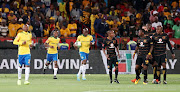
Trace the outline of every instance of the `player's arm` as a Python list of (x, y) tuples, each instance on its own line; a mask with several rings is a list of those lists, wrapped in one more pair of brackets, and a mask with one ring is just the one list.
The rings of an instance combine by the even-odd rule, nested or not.
[(138, 46), (140, 45), (137, 45), (134, 52), (133, 57), (134, 60), (135, 55), (137, 52), (139, 48)]
[(32, 35), (31, 33), (30, 40), (28, 43), (30, 47), (33, 47), (32, 39)]
[(175, 58), (175, 54), (170, 43), (169, 38), (167, 35), (167, 43), (170, 50), (172, 54), (172, 58), (174, 59)]
[(102, 50), (105, 55), (107, 59), (110, 59), (108, 53), (107, 55), (105, 51), (106, 45), (107, 47), (105, 40), (102, 45)]
[(18, 34), (14, 40), (13, 43), (15, 45), (22, 45), (26, 44), (26, 41), (22, 42), (19, 42), (20, 38), (20, 34)]
[(118, 44), (116, 39), (115, 47), (118, 54), (119, 59), (120, 57)]
[(95, 43), (95, 41), (94, 41), (92, 36), (91, 35), (90, 44), (90, 45), (94, 45)]
[(54, 47), (49, 45), (49, 43), (51, 40), (49, 37), (44, 44), (46, 48), (47, 47), (54, 48)]
[(151, 54), (153, 50), (153, 46), (155, 42), (154, 43), (154, 39), (153, 36), (151, 40), (150, 38), (150, 49), (148, 54), (146, 58), (149, 59), (152, 55)]

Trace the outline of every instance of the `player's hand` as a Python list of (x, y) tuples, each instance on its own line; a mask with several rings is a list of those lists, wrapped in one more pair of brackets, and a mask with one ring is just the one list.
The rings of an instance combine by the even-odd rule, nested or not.
[(109, 55), (106, 55), (107, 59), (110, 60)]
[(133, 56), (133, 60), (135, 56), (135, 55), (134, 53)]
[(146, 59), (150, 59), (150, 57), (153, 57), (151, 55), (147, 55), (146, 58)]
[(118, 54), (118, 58), (120, 58), (120, 54)]
[(175, 54), (172, 54), (172, 59), (175, 59)]
[(54, 48), (54, 46), (49, 46), (50, 48)]
[(22, 44), (22, 45), (26, 44), (26, 42), (25, 40)]
[(59, 49), (60, 49), (59, 45), (58, 48)]
[(33, 47), (33, 44), (28, 45), (31, 47)]

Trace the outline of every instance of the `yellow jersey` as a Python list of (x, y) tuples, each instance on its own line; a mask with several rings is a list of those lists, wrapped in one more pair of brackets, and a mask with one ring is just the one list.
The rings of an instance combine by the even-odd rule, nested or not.
[(58, 37), (56, 38), (52, 36), (48, 38), (45, 43), (49, 44), (49, 46), (53, 46), (55, 48), (48, 48), (48, 52), (46, 53), (50, 54), (54, 54), (58, 53), (57, 48), (60, 41), (60, 37), (59, 39)]
[(62, 36), (67, 37), (71, 34), (69, 29), (67, 27), (65, 30), (63, 29), (60, 30)]
[[(75, 23), (71, 24), (68, 24), (68, 27), (66, 27), (70, 30), (71, 29), (76, 29), (77, 31), (77, 24)], [(70, 31), (71, 34), (76, 33), (76, 31)]]
[(85, 36), (81, 35), (79, 35), (77, 39), (77, 41), (80, 41), (81, 43), (81, 47), (79, 48), (79, 52), (82, 52), (89, 53), (90, 43), (91, 42), (93, 41), (93, 37), (90, 35)]
[[(14, 38), (13, 44), (18, 45), (18, 55), (21, 55), (30, 54), (30, 50), (29, 45), (33, 44), (32, 43), (32, 34), (28, 32), (22, 31), (24, 32), (18, 33), (18, 34), (15, 39)], [(25, 40), (26, 42), (26, 44), (22, 45), (22, 44)]]
[(15, 37), (17, 32), (18, 25), (16, 24), (9, 23), (8, 30), (9, 28), (9, 37)]

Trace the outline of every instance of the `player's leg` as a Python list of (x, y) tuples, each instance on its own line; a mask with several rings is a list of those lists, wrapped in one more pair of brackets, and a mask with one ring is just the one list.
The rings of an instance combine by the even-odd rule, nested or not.
[(77, 80), (80, 81), (80, 75), (83, 71), (83, 60), (85, 60), (85, 53), (83, 52), (79, 52), (80, 58), (81, 58), (81, 62), (79, 70), (77, 76)]
[(27, 85), (31, 84), (30, 83), (28, 80), (29, 80), (30, 68), (30, 61), (31, 55), (29, 53), (27, 56), (26, 54), (25, 61), (25, 80), (24, 84)]
[(157, 84), (157, 67), (158, 65), (156, 61), (152, 61), (153, 73), (154, 77), (152, 82), (153, 84)]
[(142, 58), (137, 58), (136, 63), (135, 69), (136, 75), (136, 79), (135, 84), (139, 84), (138, 83), (141, 78), (140, 77), (140, 71), (139, 73), (140, 69), (140, 65), (141, 66), (143, 61)]
[(148, 70), (147, 72), (149, 62), (150, 61), (145, 59), (143, 65), (144, 75), (144, 79), (143, 84), (147, 84), (148, 83), (147, 78), (147, 76), (148, 72), (147, 74)]
[(157, 79), (159, 85), (161, 82), (160, 80), (161, 76), (161, 70), (160, 72), (161, 66), (161, 62), (160, 57), (162, 56), (158, 56), (154, 58), (157, 60), (155, 60), (157, 63), (158, 64), (157, 69)]
[(57, 65), (58, 58), (58, 54), (53, 54), (53, 60), (55, 65), (54, 70), (54, 75), (53, 79), (57, 79), (56, 74), (57, 76), (58, 68), (58, 63)]
[(107, 58), (107, 65), (109, 66), (107, 66), (109, 70), (109, 75), (111, 85), (113, 83), (112, 78), (112, 63), (111, 59), (112, 59), (111, 56), (109, 61)]
[(164, 56), (160, 59), (162, 59), (162, 63), (163, 69), (162, 71), (164, 80), (163, 81), (164, 84), (167, 84), (166, 79), (166, 73), (167, 71), (166, 66), (167, 58), (166, 60), (166, 55), (162, 55)]
[(49, 65), (52, 60), (52, 55), (51, 54), (47, 54), (47, 61), (44, 65), (43, 72), (44, 75), (45, 73), (45, 72)]
[(85, 74), (86, 70), (86, 62), (87, 60), (86, 59), (82, 61), (82, 79), (85, 80), (86, 80)]
[(22, 69), (23, 59), (24, 59), (23, 55), (18, 55), (19, 66), (18, 69), (18, 78), (17, 85), (21, 85), (21, 81)]
[(119, 83), (118, 78), (117, 80), (118, 74), (118, 62), (117, 57), (113, 57), (113, 63), (115, 67), (115, 77), (114, 82)]

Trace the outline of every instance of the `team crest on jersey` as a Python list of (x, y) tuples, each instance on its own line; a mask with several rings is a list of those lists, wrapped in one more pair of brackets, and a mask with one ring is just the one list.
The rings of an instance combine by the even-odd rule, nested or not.
[(160, 38), (158, 42), (156, 43), (163, 43), (162, 39)]
[(165, 39), (167, 37), (163, 36), (162, 39)]
[(144, 47), (143, 41), (142, 43), (141, 41), (139, 46), (141, 47)]
[(112, 43), (111, 43), (109, 48), (114, 48), (114, 44)]

